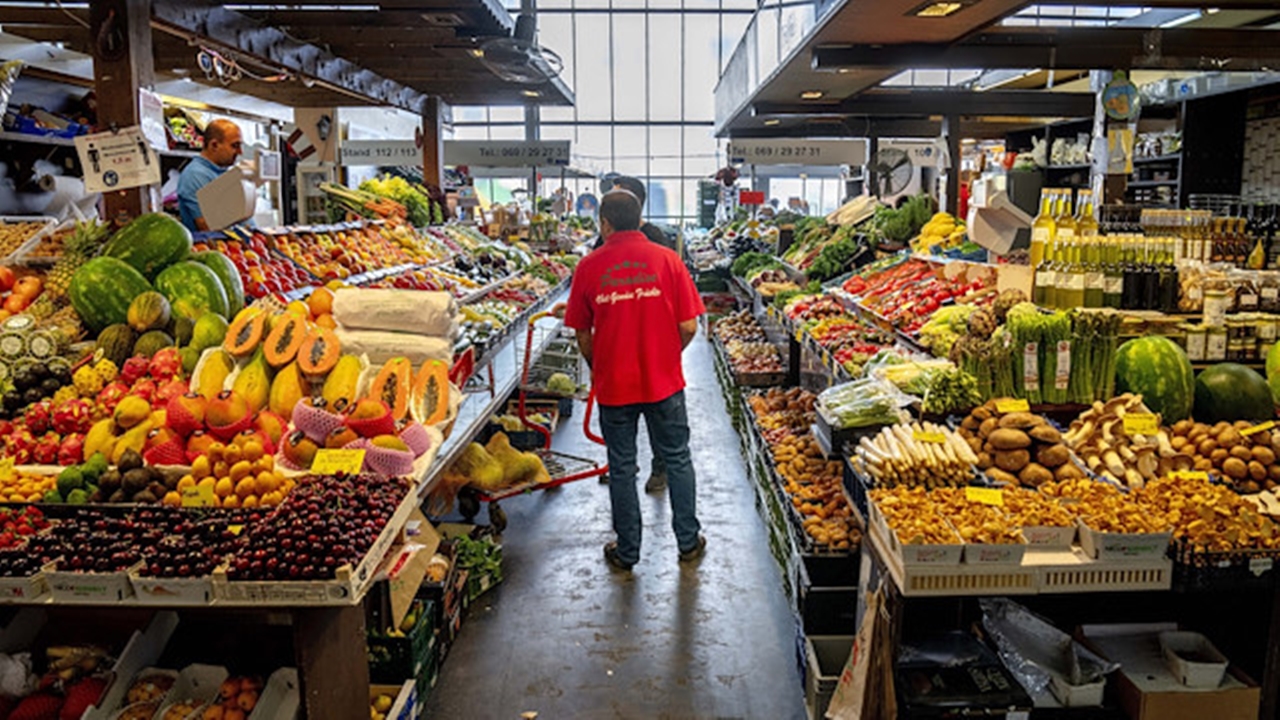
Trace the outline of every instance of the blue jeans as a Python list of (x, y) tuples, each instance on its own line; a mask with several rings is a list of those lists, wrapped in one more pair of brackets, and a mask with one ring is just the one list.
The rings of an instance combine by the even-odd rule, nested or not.
[(626, 564), (634, 564), (639, 560), (642, 526), (638, 492), (636, 486), (638, 471), (636, 442), (639, 417), (644, 416), (653, 448), (662, 459), (668, 473), (668, 491), (672, 509), (672, 525), (680, 551), (685, 552), (696, 548), (701, 527), (696, 516), (696, 480), (689, 447), (689, 431), (684, 392), (681, 391), (662, 401), (653, 403), (600, 407), (600, 423), (607, 450), (610, 479), (609, 486), (614, 529), (617, 535), (617, 557)]

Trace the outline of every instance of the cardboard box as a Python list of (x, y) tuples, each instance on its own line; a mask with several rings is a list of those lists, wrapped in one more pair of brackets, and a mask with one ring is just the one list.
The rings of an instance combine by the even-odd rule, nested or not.
[(1176, 625), (1168, 623), (1083, 626), (1077, 633), (1078, 638), (1092, 650), (1121, 665), (1121, 669), (1111, 675), (1118, 702), (1133, 720), (1256, 720), (1259, 711), (1260, 689), (1256, 683), (1237, 668), (1231, 666), (1219, 687), (1211, 689), (1188, 688), (1170, 671), (1161, 648), (1159, 633), (1178, 630)]

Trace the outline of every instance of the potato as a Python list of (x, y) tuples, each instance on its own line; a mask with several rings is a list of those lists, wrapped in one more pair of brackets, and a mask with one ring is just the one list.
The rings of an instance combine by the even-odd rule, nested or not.
[(1016, 473), (1020, 471), (1027, 466), (1031, 459), (1030, 452), (1024, 449), (1019, 449), (1015, 450), (1010, 450), (998, 451), (992, 455), (996, 466), (1009, 472)]
[(1210, 427), (1210, 433), (1216, 436), (1222, 432), (1232, 427), (1231, 424), (1224, 421), (1221, 421)]
[(1249, 476), (1255, 481), (1264, 481), (1268, 476), (1268, 472), (1265, 466), (1256, 460), (1248, 461), (1248, 468)]
[(1234, 428), (1238, 430), (1243, 430), (1247, 429), (1252, 426), (1252, 422), (1241, 420), (1237, 420), (1233, 425)]
[(1247, 494), (1252, 494), (1260, 492), (1261, 488), (1258, 483), (1250, 480), (1242, 483), (1238, 486), (1241, 492)]
[(1030, 463), (1019, 474), (1019, 479), (1022, 483), (1031, 487), (1037, 487), (1044, 483), (1054, 480), (1054, 474), (1049, 470), (1043, 466), (1036, 463)]
[(1222, 469), (1223, 473), (1235, 480), (1241, 480), (1248, 476), (1248, 466), (1244, 461), (1238, 458), (1232, 457), (1224, 461), (1222, 465)]
[(991, 455), (982, 451), (981, 453), (977, 453), (977, 461), (976, 465), (981, 469), (989, 469), (994, 463)]
[(1253, 459), (1251, 449), (1243, 445), (1236, 445), (1230, 449), (1230, 456), (1244, 460), (1247, 462)]
[(986, 470), (989, 477), (998, 483), (1003, 483), (1015, 486), (1020, 482), (1017, 476), (1000, 469), (1001, 468), (993, 467)]
[(1026, 433), (1019, 430), (1005, 428), (1001, 428), (991, 433), (988, 439), (993, 446), (999, 450), (1015, 450), (1025, 448), (1031, 445), (1031, 439)]
[(986, 405), (975, 408), (971, 414), (980, 422), (993, 418), (993, 411), (994, 405), (992, 404), (991, 408)]
[(1199, 444), (1203, 439), (1209, 435), (1208, 430), (1198, 425), (1195, 429), (1188, 433), (1187, 438), (1189, 443), (1194, 446)]
[(988, 418), (981, 423), (978, 432), (981, 437), (987, 437), (999, 427), (997, 418)]
[(1230, 456), (1230, 452), (1227, 449), (1217, 448), (1208, 456), (1213, 465), (1218, 466)]
[(1062, 439), (1061, 434), (1058, 430), (1048, 425), (1041, 425), (1030, 429), (1028, 433), (1033, 439), (1044, 443), (1055, 444), (1060, 443)]
[(1203, 471), (1207, 472), (1215, 469), (1213, 462), (1207, 458), (1199, 457), (1194, 462), (1193, 469), (1197, 471)]
[(1193, 429), (1194, 425), (1192, 421), (1184, 419), (1174, 424), (1172, 428), (1174, 434), (1184, 436), (1188, 434)]
[(990, 454), (995, 452), (996, 448), (988, 441), (983, 444), (980, 451)]
[(1280, 465), (1271, 465), (1268, 469), (1268, 477), (1273, 481), (1280, 482)]
[(1036, 459), (1039, 464), (1049, 468), (1054, 468), (1070, 461), (1070, 453), (1066, 446), (1061, 444), (1058, 444), (1041, 447), (1037, 452)]
[(1176, 451), (1182, 451), (1188, 444), (1187, 438), (1182, 436), (1176, 436), (1171, 439), (1171, 447)]
[(1012, 412), (999, 419), (999, 427), (1004, 428), (1025, 429), (1044, 424), (1044, 419), (1028, 412)]
[(975, 414), (971, 414), (964, 419), (961, 424), (961, 429), (968, 431), (977, 431), (981, 424), (981, 420), (977, 418)]
[(1235, 446), (1243, 442), (1243, 436), (1234, 428), (1228, 428), (1217, 434), (1216, 438), (1218, 446), (1230, 448)]
[(975, 454), (982, 452), (984, 444), (980, 438), (976, 437), (970, 437), (965, 440)]
[(1067, 463), (1056, 468), (1053, 472), (1055, 479), (1060, 481), (1084, 479), (1086, 476), (1084, 472), (1073, 463)]
[(1197, 454), (1208, 458), (1218, 446), (1215, 440), (1211, 438), (1206, 438), (1200, 442), (1196, 449)]

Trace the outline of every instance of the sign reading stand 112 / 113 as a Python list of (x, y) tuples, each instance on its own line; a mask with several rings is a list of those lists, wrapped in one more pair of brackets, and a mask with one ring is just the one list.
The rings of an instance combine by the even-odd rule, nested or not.
[(846, 165), (859, 166), (865, 164), (867, 157), (866, 141), (862, 140), (837, 140), (771, 139), (749, 140), (732, 140), (727, 147), (727, 154), (732, 164), (777, 165), (802, 165), (825, 166)]

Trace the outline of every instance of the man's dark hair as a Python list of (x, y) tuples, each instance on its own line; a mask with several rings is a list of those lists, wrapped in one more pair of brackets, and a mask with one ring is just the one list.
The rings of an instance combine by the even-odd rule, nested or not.
[(618, 176), (613, 179), (613, 187), (626, 190), (634, 195), (643, 208), (647, 195), (644, 183), (634, 177), (628, 176)]
[(641, 210), (639, 201), (633, 194), (625, 190), (614, 190), (604, 195), (599, 208), (599, 215), (602, 220), (607, 220), (615, 231), (632, 231), (639, 229), (641, 218)]

